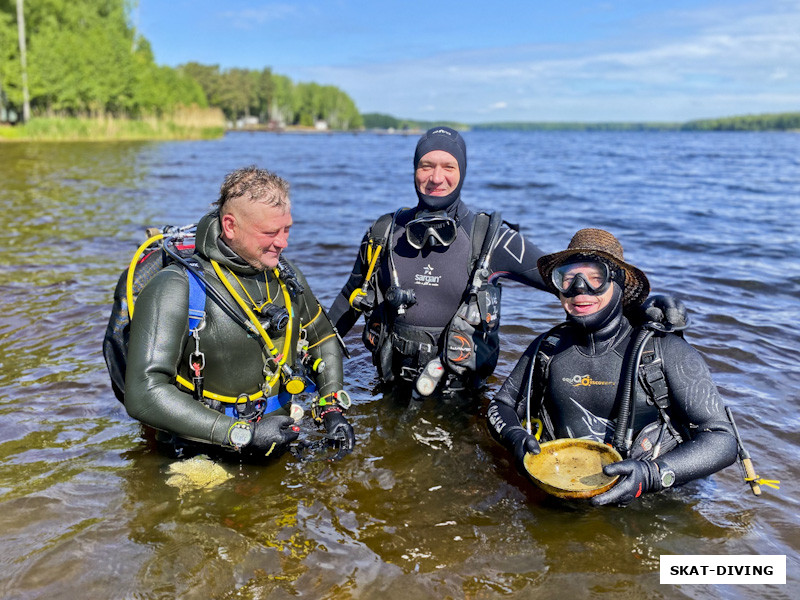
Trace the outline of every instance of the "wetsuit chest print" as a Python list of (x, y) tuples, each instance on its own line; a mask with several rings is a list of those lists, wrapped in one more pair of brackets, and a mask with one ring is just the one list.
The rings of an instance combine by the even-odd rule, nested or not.
[(429, 286), (438, 287), (442, 278), (443, 269), (437, 269), (429, 263), (426, 263), (414, 276), (414, 284), (418, 286)]

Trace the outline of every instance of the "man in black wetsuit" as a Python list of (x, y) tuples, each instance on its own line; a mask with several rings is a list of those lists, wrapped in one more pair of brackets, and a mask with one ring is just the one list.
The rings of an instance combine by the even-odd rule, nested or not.
[[(521, 425), (521, 419), (540, 416), (548, 438), (584, 438), (614, 445), (626, 459), (605, 467), (606, 475), (622, 477), (612, 489), (591, 499), (594, 506), (612, 503), (627, 504), (642, 494), (710, 475), (736, 461), (737, 443), (717, 390), (702, 357), (679, 335), (657, 331), (653, 337), (645, 330), (636, 330), (622, 312), (641, 304), (649, 292), (649, 283), (644, 273), (623, 260), (622, 246), (612, 234), (599, 229), (583, 229), (576, 233), (566, 250), (539, 258), (538, 265), (542, 278), (559, 298), (567, 314), (566, 322), (539, 337), (529, 346), (490, 405), (488, 415), (491, 433), (513, 453), (518, 468), (524, 469), (523, 460), (526, 452), (539, 453), (539, 445), (535, 437)], [(642, 343), (644, 367), (631, 366), (626, 361)], [(626, 380), (636, 383), (626, 387)]]
[[(414, 181), (418, 202), (414, 208), (401, 210), (377, 220), (364, 237), (349, 280), (335, 300), (329, 313), (340, 335), (346, 335), (363, 311), (367, 320), (363, 337), (383, 382), (391, 382), (400, 379), (416, 383), (419, 394), (428, 395), (438, 388), (456, 390), (479, 382), (494, 370), (498, 356), (499, 300), (498, 278), (506, 277), (543, 290), (547, 289), (540, 277), (535, 262), (544, 253), (514, 229), (500, 224), (499, 215), (493, 221), (485, 214), (475, 214), (459, 197), (467, 169), (466, 145), (459, 133), (447, 127), (434, 127), (419, 138), (414, 157)], [(484, 238), (489, 238), (486, 256), (480, 257)], [(466, 292), (473, 282), (475, 294)]]
[[(456, 391), (469, 387), (476, 389), (494, 371), (499, 353), (500, 278), (506, 278), (543, 290), (549, 290), (538, 273), (537, 262), (544, 252), (514, 229), (501, 222), (499, 216), (473, 212), (459, 197), (467, 171), (466, 144), (458, 132), (441, 125), (428, 130), (417, 143), (413, 161), (417, 206), (380, 217), (365, 234), (350, 277), (328, 312), (340, 335), (345, 336), (363, 312), (366, 322), (362, 337), (384, 384), (402, 380), (416, 384), (416, 391), (425, 397), (435, 390)], [(685, 316), (668, 295), (653, 298), (655, 318), (681, 320)]]

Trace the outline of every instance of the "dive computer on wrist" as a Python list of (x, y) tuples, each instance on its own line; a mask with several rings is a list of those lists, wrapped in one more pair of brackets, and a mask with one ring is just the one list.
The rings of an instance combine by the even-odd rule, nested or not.
[(660, 476), (661, 484), (662, 488), (667, 488), (671, 487), (674, 483), (676, 478), (675, 473), (672, 469), (665, 468), (667, 469), (660, 469)]
[(230, 427), (228, 434), (228, 440), (231, 446), (238, 449), (246, 446), (251, 442), (253, 435), (251, 425), (244, 421), (237, 421)]
[(351, 399), (348, 393), (343, 389), (338, 391), (335, 395), (337, 402), (337, 404), (346, 410), (350, 408), (351, 404)]

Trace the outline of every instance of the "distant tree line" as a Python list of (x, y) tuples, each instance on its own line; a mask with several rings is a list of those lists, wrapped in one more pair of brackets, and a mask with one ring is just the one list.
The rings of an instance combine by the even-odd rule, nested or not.
[(218, 65), (205, 65), (192, 62), (180, 66), (179, 70), (200, 84), (210, 105), (220, 107), (228, 119), (235, 120), (245, 117), (257, 117), (261, 123), (270, 123), (281, 126), (286, 125), (312, 126), (318, 121), (325, 121), (329, 127), (336, 129), (356, 129), (362, 126), (361, 116), (354, 102), (345, 92), (334, 86), (325, 86), (314, 83), (293, 83), (288, 77), (272, 73), (268, 67), (260, 71), (236, 68), (221, 71)]
[(683, 124), (680, 129), (694, 131), (753, 131), (776, 130), (780, 131), (791, 130), (800, 130), (800, 111), (790, 113), (783, 113), (740, 116), (714, 119), (694, 120)]
[(473, 126), (473, 130), (506, 130), (529, 131), (550, 131), (554, 130), (565, 131), (663, 131), (676, 130), (680, 128), (680, 124), (674, 123), (607, 122), (502, 122), (500, 123), (486, 123)]
[[(230, 120), (253, 116), (282, 125), (313, 125), (322, 119), (336, 129), (360, 128), (362, 120), (352, 98), (336, 87), (307, 83), (294, 84), (288, 77), (274, 74), (267, 68), (261, 71), (234, 69), (220, 71), (219, 67), (190, 63), (177, 68), (156, 65), (149, 42), (136, 32), (130, 21), (131, 0), (26, 0), (24, 4), (27, 76), (32, 116), (90, 116), (107, 115), (128, 117), (159, 116), (180, 106), (219, 107)], [(6, 118), (12, 113), (21, 114), (23, 101), (21, 64), (17, 30), (16, 0), (0, 0), (0, 113)]]
[(410, 129), (419, 130), (425, 130), (438, 125), (448, 126), (460, 130), (466, 130), (474, 128), (466, 124), (449, 121), (424, 121), (408, 119), (399, 119), (387, 114), (377, 113), (365, 113), (362, 115), (363, 121), (363, 126), (367, 129), (385, 129), (406, 130)]
[(741, 116), (714, 119), (696, 120), (683, 123), (677, 122), (502, 122), (467, 125), (455, 123), (418, 121), (396, 118), (382, 113), (368, 113), (363, 115), (364, 125), (367, 129), (393, 129), (397, 130), (424, 129), (437, 125), (448, 125), (458, 129), (520, 131), (700, 131), (731, 131), (800, 130), (800, 112), (795, 113), (785, 113)]

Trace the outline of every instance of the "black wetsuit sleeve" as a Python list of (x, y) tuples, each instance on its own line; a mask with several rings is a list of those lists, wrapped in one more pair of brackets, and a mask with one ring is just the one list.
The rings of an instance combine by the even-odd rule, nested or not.
[(310, 374), (316, 385), (320, 397), (343, 389), (343, 350), (328, 318), (319, 302), (312, 292), (304, 276), (294, 267), (298, 280), (304, 287), (304, 291), (300, 294), (299, 301), (300, 317), (309, 342), (309, 352), (314, 359), (322, 359), (325, 363), (325, 367), (321, 372)]
[(336, 328), (339, 334), (343, 337), (349, 332), (362, 313), (354, 309), (350, 304), (349, 300), (352, 293), (358, 288), (362, 286), (367, 272), (368, 266), (366, 262), (366, 250), (369, 244), (369, 231), (363, 238), (351, 273), (345, 285), (335, 299), (328, 313), (331, 321)]
[(537, 261), (544, 253), (539, 247), (524, 238), (521, 233), (504, 226), (501, 232), (490, 259), (491, 278), (500, 277), (509, 278), (523, 284), (547, 291), (537, 267)]
[(708, 368), (699, 353), (680, 337), (668, 334), (661, 341), (665, 373), (670, 395), (670, 413), (673, 419), (689, 429), (690, 438), (655, 461), (661, 469), (670, 468), (676, 473), (676, 485), (707, 476), (733, 463), (737, 456), (737, 443), (717, 389), (711, 378)]
[(131, 326), (126, 373), (125, 407), (130, 416), (150, 426), (173, 433), (183, 438), (219, 445), (227, 443), (227, 432), (234, 419), (212, 409), (176, 387), (175, 381), (185, 342), (188, 338), (188, 281), (185, 273), (167, 268), (158, 273), (142, 291), (137, 299)]
[[(526, 401), (527, 399), (529, 372), (532, 365), (535, 351), (538, 345), (535, 340), (525, 351), (500, 389), (491, 401), (487, 412), (490, 431), (495, 438), (503, 443), (505, 430), (512, 427), (521, 425), (521, 419), (525, 417), (527, 413)], [(539, 409), (538, 402), (532, 397), (531, 415), (537, 414)]]

